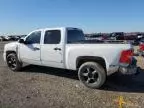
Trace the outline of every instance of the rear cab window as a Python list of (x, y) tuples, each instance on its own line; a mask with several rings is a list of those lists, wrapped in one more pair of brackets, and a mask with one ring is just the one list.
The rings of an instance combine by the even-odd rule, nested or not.
[(85, 40), (83, 31), (78, 29), (67, 29), (67, 43), (73, 43)]

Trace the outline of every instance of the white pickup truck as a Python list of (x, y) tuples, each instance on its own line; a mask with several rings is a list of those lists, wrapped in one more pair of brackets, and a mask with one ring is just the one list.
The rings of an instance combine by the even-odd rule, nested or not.
[(7, 64), (10, 69), (14, 71), (19, 71), (22, 67), (24, 62), (25, 63), (37, 65), (53, 67), (57, 68), (61, 68), (70, 70), (74, 70), (78, 71), (78, 76), (81, 82), (86, 86), (90, 88), (99, 88), (105, 83), (107, 75), (109, 75), (115, 72), (119, 72), (119, 71), (124, 74), (133, 74), (137, 73), (137, 69), (136, 64), (132, 62), (133, 61), (133, 49), (131, 45), (129, 44), (122, 44), (108, 43), (102, 42), (96, 41), (98, 42), (89, 41), (84, 39), (84, 35), (82, 30), (77, 28), (67, 27), (63, 27), (59, 28), (51, 28), (41, 29), (33, 31), (26, 36), (25, 38), (21, 39), (17, 42), (15, 42), (9, 43), (4, 46), (4, 52), (3, 54), (4, 60)]

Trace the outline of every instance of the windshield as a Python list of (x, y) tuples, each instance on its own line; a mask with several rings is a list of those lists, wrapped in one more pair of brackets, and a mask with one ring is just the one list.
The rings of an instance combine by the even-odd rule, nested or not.
[(67, 43), (71, 43), (80, 41), (85, 40), (83, 31), (77, 29), (73, 29), (71, 30), (67, 30)]

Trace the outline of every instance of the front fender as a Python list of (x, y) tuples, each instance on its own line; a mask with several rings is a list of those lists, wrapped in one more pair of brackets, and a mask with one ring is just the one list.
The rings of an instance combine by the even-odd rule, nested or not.
[(16, 53), (17, 50), (18, 42), (10, 42), (12, 43), (5, 44), (4, 48), (4, 52), (9, 51), (15, 51)]
[(15, 52), (18, 56), (18, 42), (13, 42), (11, 43), (5, 44), (4, 49), (3, 55), (5, 62), (6, 60), (6, 54), (9, 52)]

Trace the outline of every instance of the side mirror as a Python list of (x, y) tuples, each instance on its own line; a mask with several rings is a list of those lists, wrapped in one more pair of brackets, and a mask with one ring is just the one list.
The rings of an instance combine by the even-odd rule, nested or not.
[(24, 39), (19, 39), (19, 43), (25, 43)]

